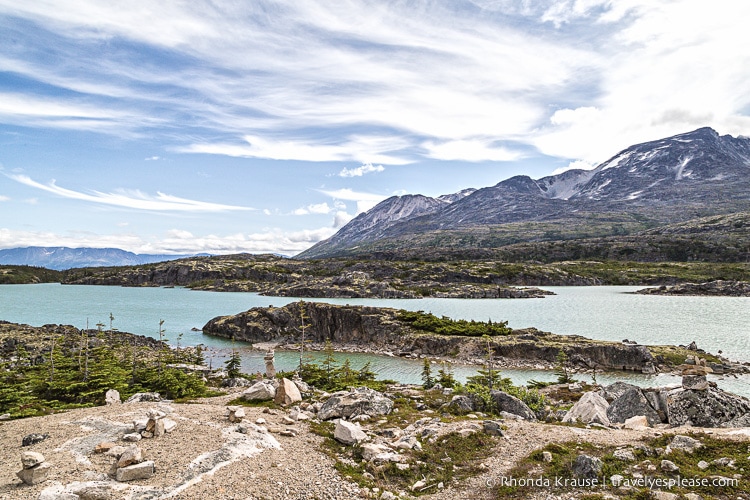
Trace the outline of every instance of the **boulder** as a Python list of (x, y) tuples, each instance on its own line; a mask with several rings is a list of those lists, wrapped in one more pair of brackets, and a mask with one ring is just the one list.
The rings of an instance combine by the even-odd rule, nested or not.
[(645, 416), (651, 426), (661, 423), (661, 419), (656, 411), (650, 404), (644, 395), (640, 388), (635, 387), (627, 391), (612, 402), (607, 410), (607, 416), (611, 423), (623, 423), (628, 419), (635, 416)]
[(457, 395), (452, 397), (451, 401), (447, 405), (446, 407), (459, 413), (466, 413), (471, 412), (475, 410), (475, 404), (474, 399), (469, 396), (465, 395)]
[(353, 445), (367, 440), (369, 438), (358, 425), (342, 420), (337, 420), (334, 432), (334, 438), (338, 441), (346, 445)]
[(276, 393), (274, 399), (275, 403), (284, 406), (302, 401), (302, 397), (300, 392), (296, 385), (290, 380), (286, 378), (283, 378), (276, 390)]
[(611, 425), (607, 415), (607, 411), (609, 404), (602, 396), (595, 392), (586, 392), (573, 406), (565, 415), (562, 421), (566, 423), (574, 423), (579, 422), (587, 424), (596, 423), (607, 426)]
[(233, 378), (229, 377), (231, 378), (224, 379), (221, 384), (222, 387), (232, 388), (241, 387), (247, 387), (252, 385), (252, 382), (246, 379), (241, 377), (237, 377)]
[(604, 463), (598, 458), (583, 454), (577, 456), (573, 464), (572, 469), (574, 475), (581, 478), (590, 479), (597, 478), (601, 471)]
[(160, 394), (155, 392), (145, 392), (143, 393), (137, 393), (128, 398), (125, 402), (126, 403), (154, 402), (162, 401)]
[(276, 389), (270, 381), (263, 380), (256, 383), (242, 393), (241, 398), (248, 401), (265, 401), (274, 399), (276, 394)]
[(617, 399), (624, 394), (630, 390), (639, 388), (637, 386), (619, 381), (608, 386), (604, 387), (600, 390), (601, 395), (610, 403)]
[(750, 426), (750, 400), (743, 397), (726, 392), (711, 386), (708, 390), (702, 391), (675, 389), (667, 393), (668, 419), (670, 426), (690, 425), (700, 427), (745, 427)]
[(143, 479), (147, 479), (153, 476), (155, 469), (155, 465), (153, 461), (145, 461), (140, 463), (117, 469), (115, 476), (115, 480), (122, 482)]
[(32, 468), (25, 468), (17, 473), (17, 475), (26, 485), (35, 485), (43, 482), (47, 480), (51, 468), (51, 464), (44, 462)]
[(636, 458), (634, 453), (632, 449), (618, 449), (613, 452), (613, 457), (618, 460), (629, 462), (635, 462)]
[(684, 375), (682, 378), (682, 385), (683, 389), (688, 390), (694, 390), (703, 391), (708, 390), (709, 386), (708, 382), (705, 375)]
[(366, 387), (361, 387), (348, 392), (341, 392), (333, 394), (321, 407), (317, 415), (319, 419), (324, 420), (343, 417), (349, 418), (361, 415), (376, 416), (389, 414), (393, 408), (393, 401), (379, 392)]
[(503, 411), (520, 416), (526, 420), (533, 421), (537, 419), (533, 411), (521, 400), (505, 392), (493, 390), (494, 391), (490, 391), (490, 395), (498, 411)]
[(385, 445), (381, 444), (370, 443), (366, 443), (362, 445), (362, 458), (367, 461), (369, 461), (381, 455), (387, 454), (393, 451)]
[(624, 429), (638, 430), (642, 430), (650, 427), (647, 417), (640, 415), (642, 416), (636, 416), (626, 419), (623, 425)]
[(122, 404), (119, 391), (113, 389), (109, 389), (105, 394), (105, 403), (107, 406), (111, 405)]

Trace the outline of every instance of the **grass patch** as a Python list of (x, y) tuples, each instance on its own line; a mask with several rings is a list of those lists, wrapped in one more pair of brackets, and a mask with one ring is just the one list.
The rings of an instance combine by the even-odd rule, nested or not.
[[(613, 456), (615, 447), (572, 442), (548, 445), (533, 452), (504, 476), (508, 478), (539, 480), (537, 484), (499, 484), (492, 490), (497, 499), (523, 499), (545, 487), (550, 494), (575, 494), (577, 498), (597, 498), (613, 494), (627, 500), (637, 500), (651, 498), (651, 488), (634, 482), (639, 475), (657, 483), (652, 489), (659, 489), (680, 495), (695, 493), (706, 499), (736, 499), (737, 495), (750, 491), (750, 480), (745, 471), (750, 469), (750, 444), (746, 441), (725, 440), (701, 434), (691, 436), (701, 441), (704, 446), (691, 454), (675, 450), (665, 456), (664, 451), (673, 438), (671, 434), (648, 440), (632, 449), (636, 462), (628, 462), (617, 459)], [(604, 464), (596, 486), (583, 488), (563, 485), (565, 480), (573, 480), (572, 465), (576, 458), (581, 453), (600, 458)], [(661, 471), (661, 460), (669, 460), (679, 467), (677, 474)], [(623, 489), (611, 484), (610, 477), (616, 474), (621, 475), (631, 488)], [(701, 460), (711, 464), (704, 470), (697, 466)], [(545, 451), (552, 455), (552, 461), (547, 463), (544, 459)], [(666, 486), (669, 481), (676, 481), (679, 477), (682, 482)], [(733, 480), (734, 474), (742, 474), (742, 479)], [(652, 465), (651, 470), (644, 465), (647, 461)]]

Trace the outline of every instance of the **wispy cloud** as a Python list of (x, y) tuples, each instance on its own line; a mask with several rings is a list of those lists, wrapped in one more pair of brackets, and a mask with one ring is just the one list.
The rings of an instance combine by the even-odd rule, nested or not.
[(440, 142), (427, 141), (422, 145), (427, 151), (427, 157), (443, 160), (459, 160), (475, 162), (488, 161), (506, 162), (520, 160), (523, 156), (520, 152), (514, 151), (501, 146), (495, 146), (492, 139), (473, 139), (469, 140), (456, 140)]
[(369, 173), (382, 172), (386, 169), (381, 165), (374, 166), (372, 163), (366, 163), (356, 168), (343, 168), (338, 174), (338, 176), (346, 178), (347, 177), (361, 177)]
[(3, 195), (0, 195), (0, 202), (9, 201), (11, 198), (7, 196)]
[(333, 208), (329, 206), (326, 202), (322, 203), (316, 204), (311, 204), (307, 206), (296, 209), (293, 212), (294, 215), (327, 214), (331, 212)]
[(159, 192), (155, 196), (146, 194), (139, 191), (123, 191), (111, 193), (104, 193), (97, 191), (93, 191), (89, 194), (67, 189), (56, 185), (55, 181), (45, 184), (37, 182), (25, 175), (8, 175), (8, 177), (22, 184), (35, 188), (66, 198), (132, 209), (156, 211), (203, 212), (217, 212), (243, 210), (255, 210), (251, 208), (213, 203), (182, 198)]

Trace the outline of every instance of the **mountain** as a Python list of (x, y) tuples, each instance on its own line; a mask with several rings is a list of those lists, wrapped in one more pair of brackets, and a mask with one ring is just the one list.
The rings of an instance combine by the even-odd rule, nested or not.
[[(721, 136), (710, 128), (701, 128), (692, 132), (632, 146), (620, 152), (592, 170), (573, 170), (535, 180), (527, 176), (514, 176), (495, 185), (452, 197), (448, 195), (437, 199), (416, 195), (390, 198), (352, 220), (336, 234), (301, 253), (299, 258), (316, 258), (412, 248), (494, 248), (526, 241), (564, 240), (636, 233), (647, 229), (709, 216), (750, 210), (750, 137)], [(405, 211), (393, 210), (406, 197), (420, 199), (420, 210)]]
[(23, 265), (39, 267), (56, 270), (63, 270), (72, 268), (138, 265), (171, 260), (192, 256), (193, 255), (161, 255), (137, 254), (114, 248), (78, 248), (56, 247), (26, 247), (0, 250), (0, 265)]

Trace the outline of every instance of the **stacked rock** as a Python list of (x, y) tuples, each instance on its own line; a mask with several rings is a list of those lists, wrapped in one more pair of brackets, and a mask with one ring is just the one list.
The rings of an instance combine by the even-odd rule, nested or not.
[[(147, 421), (144, 429), (139, 432), (143, 438), (152, 438), (159, 437), (172, 430), (177, 425), (173, 420), (166, 418), (166, 414), (160, 410), (150, 409), (147, 413)], [(138, 421), (133, 422), (137, 432), (140, 428)]]
[(706, 378), (706, 374), (714, 372), (710, 367), (706, 366), (706, 361), (696, 356), (692, 356), (688, 358), (686, 365), (680, 365), (682, 378), (682, 387), (687, 390), (705, 391), (709, 388), (709, 384)]
[(23, 469), (16, 474), (25, 484), (32, 485), (38, 484), (47, 480), (51, 466), (52, 465), (45, 461), (45, 457), (41, 453), (29, 451), (24, 451), (21, 455), (21, 460)]
[(227, 414), (229, 422), (234, 423), (238, 423), (242, 421), (245, 416), (245, 411), (243, 407), (237, 406), (231, 406), (227, 408)]
[(137, 445), (132, 445), (125, 449), (118, 459), (115, 465), (115, 480), (122, 482), (150, 478), (155, 473), (155, 465), (153, 461), (143, 461), (141, 449)]

